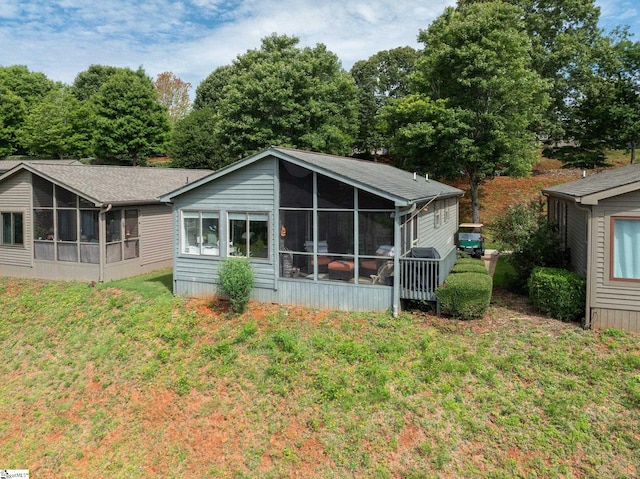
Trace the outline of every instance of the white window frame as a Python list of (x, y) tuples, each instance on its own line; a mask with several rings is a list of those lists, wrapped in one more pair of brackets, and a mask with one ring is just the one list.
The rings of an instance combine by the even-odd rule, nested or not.
[[(218, 257), (221, 255), (220, 246), (220, 218), (221, 216), (219, 211), (198, 210), (181, 210), (180, 221), (180, 251), (181, 255)], [(185, 234), (185, 219), (197, 219), (196, 231), (194, 237), (195, 243), (191, 244)], [(207, 231), (203, 231), (203, 220), (217, 220), (217, 225), (213, 230), (207, 227)]]

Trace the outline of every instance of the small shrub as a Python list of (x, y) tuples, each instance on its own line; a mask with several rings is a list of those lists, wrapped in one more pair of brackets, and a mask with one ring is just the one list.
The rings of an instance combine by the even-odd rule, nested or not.
[(463, 273), (468, 272), (475, 273), (488, 274), (488, 271), (483, 261), (478, 259), (467, 258), (469, 259), (459, 259), (452, 269), (451, 273)]
[(532, 304), (542, 312), (554, 318), (566, 321), (574, 321), (584, 318), (585, 308), (586, 282), (584, 278), (577, 274), (564, 269), (556, 268), (538, 267), (533, 270), (528, 281), (529, 297)]
[(227, 258), (222, 264), (219, 271), (220, 282), (219, 285), (219, 291), (224, 295), (228, 297), (230, 301), (231, 311), (237, 314), (243, 313), (249, 301), (254, 282), (254, 274), (248, 259), (243, 257), (236, 257), (232, 258)]
[(444, 284), (437, 289), (436, 296), (441, 305), (443, 314), (462, 319), (473, 319), (481, 317), (485, 314), (491, 300), (492, 284), (491, 278), (488, 274), (469, 272), (456, 273), (449, 276)]

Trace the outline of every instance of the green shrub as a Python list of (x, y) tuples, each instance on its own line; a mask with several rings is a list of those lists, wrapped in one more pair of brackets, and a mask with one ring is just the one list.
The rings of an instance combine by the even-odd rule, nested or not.
[(248, 259), (244, 257), (236, 257), (232, 258), (227, 258), (222, 264), (219, 270), (219, 276), (220, 280), (219, 287), (219, 291), (224, 295), (229, 298), (232, 312), (239, 314), (243, 312), (247, 306), (254, 283), (254, 274)]
[(467, 259), (463, 258), (458, 260), (452, 269), (451, 273), (463, 273), (468, 272), (477, 273), (488, 274), (488, 271), (483, 261), (478, 259), (469, 258)]
[(449, 275), (445, 283), (436, 290), (436, 296), (441, 305), (442, 311), (445, 315), (452, 316), (461, 319), (473, 319), (481, 317), (485, 314), (491, 300), (492, 284), (491, 278), (487, 273), (462, 272), (461, 273)]
[(542, 312), (554, 318), (566, 321), (580, 320), (584, 318), (585, 310), (586, 281), (582, 276), (564, 269), (544, 267), (538, 267), (533, 270), (528, 281), (529, 297), (532, 304)]

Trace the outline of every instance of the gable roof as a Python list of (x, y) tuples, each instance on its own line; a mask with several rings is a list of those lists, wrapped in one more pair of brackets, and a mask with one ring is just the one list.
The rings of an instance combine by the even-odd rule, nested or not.
[(443, 197), (461, 196), (464, 192), (458, 189), (433, 180), (429, 180), (423, 177), (414, 177), (414, 174), (386, 164), (351, 158), (281, 147), (272, 147), (263, 151), (227, 166), (209, 176), (162, 196), (162, 201), (170, 201), (177, 196), (267, 157), (272, 156), (307, 168), (369, 192), (389, 199), (393, 201), (408, 204), (416, 203), (438, 197)]
[(102, 166), (98, 165), (35, 163), (21, 163), (21, 164), (0, 176), (0, 182), (20, 171), (27, 170), (79, 195), (91, 201), (97, 206), (108, 205), (138, 204), (159, 203), (158, 196), (213, 173), (211, 170), (199, 170), (146, 167)]
[(564, 197), (572, 199), (577, 203), (588, 205), (596, 205), (600, 199), (608, 198), (640, 189), (640, 163), (635, 163), (630, 165), (608, 170), (570, 182), (556, 185), (542, 190), (545, 194)]

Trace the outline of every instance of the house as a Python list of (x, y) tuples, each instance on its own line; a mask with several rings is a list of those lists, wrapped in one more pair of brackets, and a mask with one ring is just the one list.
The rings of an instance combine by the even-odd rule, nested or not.
[(11, 169), (0, 175), (0, 275), (7, 276), (46, 279), (69, 279), (102, 282), (152, 271), (172, 264), (171, 209), (158, 200), (158, 196), (211, 173), (212, 171), (82, 165), (77, 162), (66, 163), (42, 161), (18, 163)]
[(210, 175), (162, 196), (160, 200), (174, 204), (174, 294), (188, 296), (211, 296), (216, 293), (219, 265), (228, 257), (241, 255), (249, 258), (256, 277), (252, 298), (259, 301), (341, 310), (391, 310), (397, 314), (402, 299), (435, 300), (435, 288), (443, 282), (456, 260), (455, 235), (458, 223), (458, 200), (463, 191), (385, 164), (286, 148), (272, 147), (228, 166)]
[(543, 190), (548, 199), (549, 217), (558, 224), (561, 240), (570, 253), (572, 266), (575, 271), (587, 278), (586, 326), (594, 328), (614, 328), (629, 331), (640, 332), (640, 164), (632, 164), (627, 166), (604, 171), (572, 182), (557, 185)]

